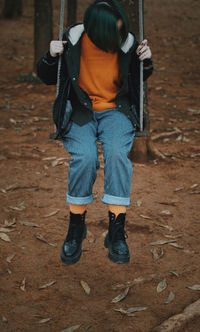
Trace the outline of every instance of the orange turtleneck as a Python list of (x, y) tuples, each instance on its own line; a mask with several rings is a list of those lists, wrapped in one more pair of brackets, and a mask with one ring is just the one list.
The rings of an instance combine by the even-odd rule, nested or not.
[(94, 111), (100, 111), (116, 107), (114, 99), (119, 89), (119, 74), (118, 57), (118, 53), (110, 53), (103, 51), (96, 46), (89, 38), (85, 32), (82, 37), (81, 48), (81, 57), (80, 68), (79, 85), (83, 90), (87, 92), (92, 102), (92, 106)]

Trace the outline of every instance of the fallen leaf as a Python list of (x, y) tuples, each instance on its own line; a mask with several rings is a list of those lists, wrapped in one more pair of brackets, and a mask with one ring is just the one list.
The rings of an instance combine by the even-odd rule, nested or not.
[(141, 215), (139, 216), (145, 219), (152, 219), (150, 217), (143, 215)]
[(3, 233), (12, 232), (15, 230), (11, 230), (7, 228), (0, 227), (0, 232), (5, 232)]
[(194, 184), (190, 186), (190, 189), (194, 189), (194, 188), (198, 187), (198, 184)]
[(43, 237), (44, 236), (38, 233), (35, 234), (36, 239), (37, 239), (51, 246), (55, 247), (58, 245), (51, 243), (50, 243)]
[(163, 280), (158, 284), (157, 288), (157, 292), (159, 293), (163, 291), (167, 288), (167, 284), (165, 279)]
[(170, 293), (166, 301), (165, 300), (165, 304), (168, 304), (170, 303), (174, 300), (175, 296), (175, 295), (171, 290)]
[(44, 318), (46, 319), (41, 319), (39, 322), (39, 324), (44, 324), (50, 321), (51, 320), (53, 319), (51, 318)]
[(8, 256), (6, 260), (8, 263), (11, 263), (12, 259), (14, 258), (16, 254), (11, 254), (13, 255)]
[(105, 238), (108, 232), (109, 231), (106, 231), (102, 233), (102, 237)]
[(21, 285), (20, 284), (20, 288), (22, 291), (26, 291), (26, 279), (24, 278)]
[(159, 224), (159, 226), (165, 228), (169, 230), (170, 232), (174, 230), (172, 226), (161, 224)]
[(149, 245), (162, 245), (170, 243), (176, 242), (176, 240), (160, 240), (153, 242), (149, 243)]
[(3, 227), (11, 227), (15, 226), (16, 222), (16, 221), (14, 217), (13, 221), (9, 222), (6, 220), (5, 221)]
[(1, 239), (7, 242), (11, 242), (11, 241), (8, 235), (4, 233), (0, 233), (0, 239)]
[(116, 303), (122, 301), (127, 295), (129, 291), (130, 287), (127, 287), (123, 292), (113, 299), (112, 299), (111, 303)]
[(160, 258), (164, 255), (164, 250), (161, 248), (152, 248), (150, 251), (152, 254), (154, 260), (158, 260)]
[(9, 269), (7, 269), (8, 274), (10, 274), (11, 276), (12, 272), (10, 269)]
[(65, 329), (59, 332), (72, 332), (78, 329), (78, 327), (79, 329), (81, 325), (75, 325), (77, 326), (73, 326), (69, 328)]
[(92, 232), (88, 231), (87, 232), (87, 239), (89, 242), (90, 243), (94, 243), (95, 242), (95, 238)]
[(133, 316), (135, 315), (130, 315), (133, 313), (143, 311), (148, 309), (148, 307), (132, 307), (126, 310), (122, 308), (117, 309), (113, 309), (118, 312), (119, 312), (128, 316)]
[(20, 220), (20, 224), (25, 226), (34, 227), (41, 227), (39, 225), (31, 222), (21, 221)]
[(177, 244), (179, 243), (174, 242), (176, 243), (169, 243), (169, 245), (174, 247), (178, 249), (184, 249), (184, 247), (180, 245)]
[(91, 290), (89, 286), (85, 281), (81, 280), (80, 283), (84, 290), (87, 295), (89, 295), (91, 291)]
[(139, 208), (142, 204), (142, 200), (137, 200), (137, 205)]
[(183, 185), (182, 187), (178, 187), (173, 191), (176, 192), (180, 191), (184, 189)]
[(55, 156), (51, 157), (46, 157), (41, 160), (45, 161), (49, 161), (57, 159), (57, 157)]
[(168, 210), (165, 210), (161, 211), (162, 216), (163, 215), (167, 215), (171, 216), (173, 214)]
[(61, 210), (58, 209), (49, 214), (42, 216), (45, 218), (47, 218), (55, 215)]
[(177, 277), (179, 277), (179, 275), (177, 271), (170, 271), (170, 273), (171, 273)]
[(198, 284), (191, 286), (187, 286), (186, 288), (193, 290), (200, 290), (200, 284)]
[(2, 322), (7, 323), (8, 323), (8, 321), (6, 317), (4, 316), (2, 316)]
[(52, 281), (39, 287), (39, 289), (45, 289), (55, 284), (56, 282), (57, 281)]

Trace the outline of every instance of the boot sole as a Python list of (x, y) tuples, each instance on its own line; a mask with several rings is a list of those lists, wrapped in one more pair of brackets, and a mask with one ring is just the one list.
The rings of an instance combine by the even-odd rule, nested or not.
[(66, 255), (65, 255), (63, 247), (64, 247), (64, 243), (63, 246), (61, 248), (61, 253), (60, 258), (61, 256), (61, 261), (65, 264), (74, 264), (78, 262), (79, 261), (82, 254), (82, 241), (86, 238), (87, 232), (87, 230), (86, 225), (85, 227), (82, 239), (81, 241), (81, 245), (79, 251), (76, 253), (77, 254), (70, 257), (66, 257)]
[(109, 250), (108, 257), (112, 262), (117, 263), (121, 263), (125, 264), (130, 262), (130, 255), (125, 255), (127, 256), (121, 255), (116, 255), (114, 252), (113, 254), (111, 246), (108, 236), (108, 234), (107, 234), (104, 242), (104, 246)]

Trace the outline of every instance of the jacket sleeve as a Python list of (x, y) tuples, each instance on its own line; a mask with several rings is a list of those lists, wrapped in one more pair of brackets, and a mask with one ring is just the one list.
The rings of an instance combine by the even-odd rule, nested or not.
[(37, 65), (37, 74), (38, 76), (42, 81), (43, 82), (48, 85), (55, 85), (57, 82), (57, 78), (58, 62), (59, 56), (55, 57), (53, 57), (51, 56), (49, 51), (44, 54), (44, 55), (39, 61)]

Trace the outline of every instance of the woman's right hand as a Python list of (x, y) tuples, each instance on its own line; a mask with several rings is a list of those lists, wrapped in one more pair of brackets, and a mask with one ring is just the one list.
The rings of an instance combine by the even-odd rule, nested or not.
[(50, 53), (52, 57), (56, 57), (57, 55), (61, 55), (63, 53), (64, 49), (63, 45), (67, 43), (67, 41), (61, 41), (53, 40), (52, 42), (51, 40), (50, 47)]

